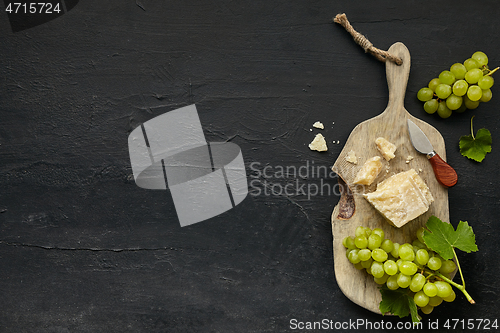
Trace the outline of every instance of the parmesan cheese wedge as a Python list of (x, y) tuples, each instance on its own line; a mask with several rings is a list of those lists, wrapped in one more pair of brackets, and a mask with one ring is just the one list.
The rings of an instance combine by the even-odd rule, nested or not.
[(427, 211), (434, 199), (428, 187), (423, 180), (414, 169), (396, 174), (386, 179), (377, 185), (376, 191), (369, 193), (363, 195), (370, 204), (394, 226), (399, 228), (418, 217)]
[(377, 148), (384, 158), (388, 161), (395, 157), (396, 146), (392, 143), (382, 137), (378, 137), (375, 141)]
[(383, 166), (381, 160), (380, 156), (376, 156), (371, 158), (366, 161), (358, 172), (353, 182), (355, 184), (365, 185), (369, 185), (373, 183), (373, 182), (380, 172)]

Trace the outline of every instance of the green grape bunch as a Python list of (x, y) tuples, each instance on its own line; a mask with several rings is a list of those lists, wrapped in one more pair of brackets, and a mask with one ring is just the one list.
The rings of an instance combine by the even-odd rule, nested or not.
[(484, 52), (478, 51), (462, 63), (456, 63), (451, 66), (449, 70), (442, 71), (437, 78), (430, 80), (427, 87), (421, 88), (417, 93), (417, 98), (424, 103), (423, 108), (429, 114), (437, 113), (441, 118), (447, 118), (451, 116), (453, 111), (461, 113), (468, 109), (474, 109), (478, 107), (481, 102), (487, 102), (491, 100), (492, 96), (491, 88), (494, 84), (494, 80), (492, 74), (498, 70), (498, 67), (490, 71), (488, 65), (488, 57)]
[[(435, 247), (435, 236), (429, 230), (440, 230), (451, 227), (433, 216), (428, 224), (430, 229), (422, 227), (417, 230), (415, 240), (411, 243), (400, 244), (385, 238), (384, 231), (380, 228), (371, 229), (367, 227), (359, 226), (355, 229), (355, 235), (345, 237), (342, 242), (346, 250), (346, 258), (359, 270), (363, 270), (373, 277), (374, 281), (381, 286), (381, 292), (385, 290), (390, 293), (392, 291), (402, 292), (415, 307), (415, 314), (412, 314), (412, 319), (419, 309), (423, 314), (430, 314), (432, 310), (443, 302), (451, 302), (455, 300), (456, 295), (452, 285), (464, 293), (471, 304), (476, 303), (465, 290), (465, 284), (461, 285), (456, 283), (452, 280), (453, 275), (458, 269), (462, 275), (458, 260), (453, 249), (456, 246), (469, 252), (476, 250), (472, 230), (467, 223), (462, 221), (458, 230), (447, 230), (448, 238), (438, 239), (438, 244), (447, 244)], [(458, 239), (465, 239), (470, 241), (465, 245), (459, 243)], [(437, 250), (433, 250), (427, 245), (426, 240), (432, 244)], [(447, 251), (452, 250), (452, 257)]]

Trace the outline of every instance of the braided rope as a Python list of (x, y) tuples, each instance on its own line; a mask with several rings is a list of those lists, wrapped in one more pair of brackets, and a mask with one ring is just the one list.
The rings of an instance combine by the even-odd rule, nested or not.
[(367, 52), (371, 54), (381, 61), (385, 62), (387, 59), (399, 65), (403, 64), (401, 58), (397, 57), (386, 51), (374, 47), (372, 43), (363, 35), (356, 31), (352, 26), (344, 13), (341, 14), (337, 14), (333, 19), (334, 22), (339, 24), (343, 26), (352, 36), (355, 42), (359, 45), (364, 49), (365, 53)]

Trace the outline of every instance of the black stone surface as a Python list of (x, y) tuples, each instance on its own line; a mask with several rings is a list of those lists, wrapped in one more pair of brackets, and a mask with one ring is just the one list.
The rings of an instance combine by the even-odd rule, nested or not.
[[(303, 322), (327, 319), (339, 323), (366, 320), (376, 325), (408, 323), (409, 318), (381, 317), (348, 301), (336, 284), (333, 268), (330, 214), (339, 197), (326, 191), (337, 183), (334, 177), (312, 175), (313, 167), (331, 167), (355, 125), (384, 111), (388, 97), (384, 64), (364, 52), (341, 27), (330, 21), (335, 14), (345, 12), (355, 28), (382, 50), (401, 40), (409, 49), (413, 59), (404, 106), (411, 113), (435, 126), (446, 140), (448, 162), (456, 168), (460, 182), (448, 191), (452, 225), (466, 219), (475, 230), (479, 253), (459, 253), (469, 292), (478, 303), (470, 306), (461, 294), (454, 303), (442, 305), (423, 320), (424, 331), (445, 331), (446, 320), (461, 319), (454, 331), (478, 331), (479, 319), (498, 320), (499, 268), (498, 253), (499, 217), (498, 168), (499, 109), (498, 86), (493, 86), (493, 100), (476, 109), (444, 120), (425, 114), (415, 93), (441, 71), (481, 50), (488, 54), (491, 66), (500, 65), (498, 5), (496, 1), (279, 1), (157, 1), (89, 0), (80, 2), (64, 15), (29, 29), (13, 33), (3, 6), (0, 30), (0, 332), (292, 332), (291, 319)], [(252, 193), (234, 209), (212, 219), (181, 229), (169, 191), (142, 190), (133, 183), (126, 138), (135, 127), (159, 114), (195, 103), (208, 141), (232, 141), (241, 147), (250, 182), (265, 170), (270, 188), (288, 185), (299, 193), (276, 195), (253, 182)], [(476, 130), (485, 126), (493, 135), (493, 151), (480, 164), (459, 155), (458, 138), (469, 133), (472, 114)], [(328, 139), (329, 152), (315, 153), (306, 147), (318, 131)], [(282, 177), (279, 166), (309, 169), (307, 178)], [(323, 186), (324, 192), (309, 196), (299, 190)], [(324, 130), (309, 131), (318, 119), (326, 125)], [(348, 331), (369, 331), (365, 325)], [(439, 330), (427, 327), (438, 320)], [(476, 329), (466, 329), (470, 320)]]

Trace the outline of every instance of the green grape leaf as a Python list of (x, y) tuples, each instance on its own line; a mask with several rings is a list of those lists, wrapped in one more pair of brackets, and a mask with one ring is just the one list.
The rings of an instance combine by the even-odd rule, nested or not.
[(380, 288), (382, 299), (379, 305), (379, 309), (383, 315), (387, 313), (391, 313), (400, 317), (401, 318), (405, 317), (411, 314), (412, 322), (416, 323), (420, 322), (417, 307), (413, 299), (409, 294), (406, 289), (389, 290), (385, 285)]
[(426, 228), (429, 230), (425, 230), (423, 237), (425, 244), (431, 249), (438, 253), (444, 260), (452, 259), (454, 256), (454, 252), (453, 248), (457, 248), (467, 253), (474, 252), (478, 250), (475, 240), (475, 235), (472, 229), (467, 222), (460, 221), (455, 231), (453, 227), (450, 223), (443, 222), (435, 216), (431, 216), (426, 223)]
[(460, 151), (462, 155), (470, 159), (480, 162), (484, 159), (487, 153), (491, 152), (492, 139), (490, 131), (484, 128), (478, 130), (475, 137), (471, 132), (471, 135), (462, 136), (460, 139), (459, 144)]

